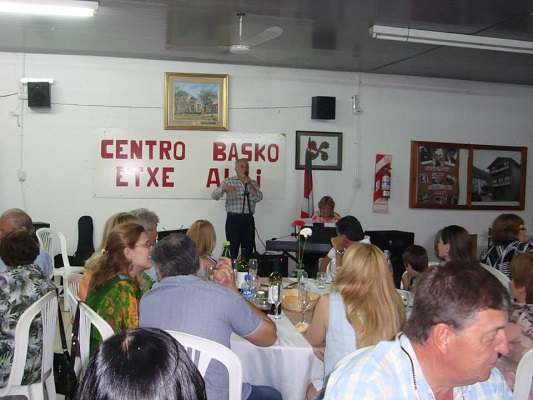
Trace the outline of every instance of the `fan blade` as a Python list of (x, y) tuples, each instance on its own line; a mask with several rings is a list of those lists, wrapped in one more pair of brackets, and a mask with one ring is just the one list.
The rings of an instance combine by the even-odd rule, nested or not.
[(251, 47), (256, 46), (260, 44), (279, 37), (283, 33), (283, 29), (280, 27), (275, 26), (268, 28), (264, 31), (246, 40), (242, 43)]

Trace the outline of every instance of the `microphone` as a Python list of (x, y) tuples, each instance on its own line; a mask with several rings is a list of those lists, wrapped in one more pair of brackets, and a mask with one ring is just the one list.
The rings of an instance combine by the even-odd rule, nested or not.
[(249, 175), (249, 171), (245, 171), (244, 173), (247, 178)]
[(295, 233), (291, 233), (291, 234), (279, 237), (275, 237), (270, 239), (271, 241), (275, 241), (275, 240), (288, 237), (293, 237), (297, 235)]

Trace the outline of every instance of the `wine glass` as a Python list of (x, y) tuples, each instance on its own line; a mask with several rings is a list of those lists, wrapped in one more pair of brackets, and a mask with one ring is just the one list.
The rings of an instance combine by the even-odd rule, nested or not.
[(282, 285), (280, 284), (273, 284), (269, 286), (268, 301), (270, 304), (274, 304), (275, 306), (275, 311), (274, 320), (279, 320), (282, 318), (279, 314), (278, 309), (282, 301)]
[(327, 274), (324, 272), (318, 272), (317, 275), (317, 280), (318, 288), (320, 289), (324, 289), (327, 278)]
[(302, 321), (299, 323), (304, 325), (305, 321), (305, 312), (309, 306), (310, 300), (310, 295), (308, 287), (304, 284), (300, 284), (299, 286), (298, 284), (298, 306), (300, 310), (302, 313)]
[(248, 263), (249, 269), (249, 274), (252, 278), (253, 279), (256, 275), (257, 277), (258, 267), (258, 260), (256, 259), (249, 259)]

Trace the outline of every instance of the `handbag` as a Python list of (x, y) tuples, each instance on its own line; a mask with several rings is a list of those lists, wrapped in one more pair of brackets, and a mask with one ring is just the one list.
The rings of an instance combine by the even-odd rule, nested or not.
[(66, 338), (61, 311), (58, 302), (58, 307), (59, 329), (61, 338), (62, 352), (60, 353), (54, 353), (54, 363), (53, 367), (54, 371), (54, 378), (56, 393), (61, 394), (70, 399), (74, 399), (78, 384), (77, 376), (74, 370), (75, 356), (75, 352), (78, 345), (78, 339), (80, 312), (78, 307), (76, 311), (75, 320), (72, 331), (72, 357), (69, 353)]

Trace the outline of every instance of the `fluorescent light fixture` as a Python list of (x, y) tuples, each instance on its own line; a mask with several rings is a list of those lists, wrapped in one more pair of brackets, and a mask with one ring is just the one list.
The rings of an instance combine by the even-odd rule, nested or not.
[(519, 53), (533, 54), (533, 41), (525, 41), (478, 36), (432, 31), (421, 30), (406, 28), (400, 28), (381, 25), (374, 25), (368, 29), (372, 38), (408, 42), (413, 42), (427, 44), (471, 48)]
[(97, 13), (99, 5), (98, 1), (72, 0), (2, 0), (0, 3), (0, 12), (27, 14), (49, 15), (56, 16), (65, 16), (88, 17), (95, 15)]

